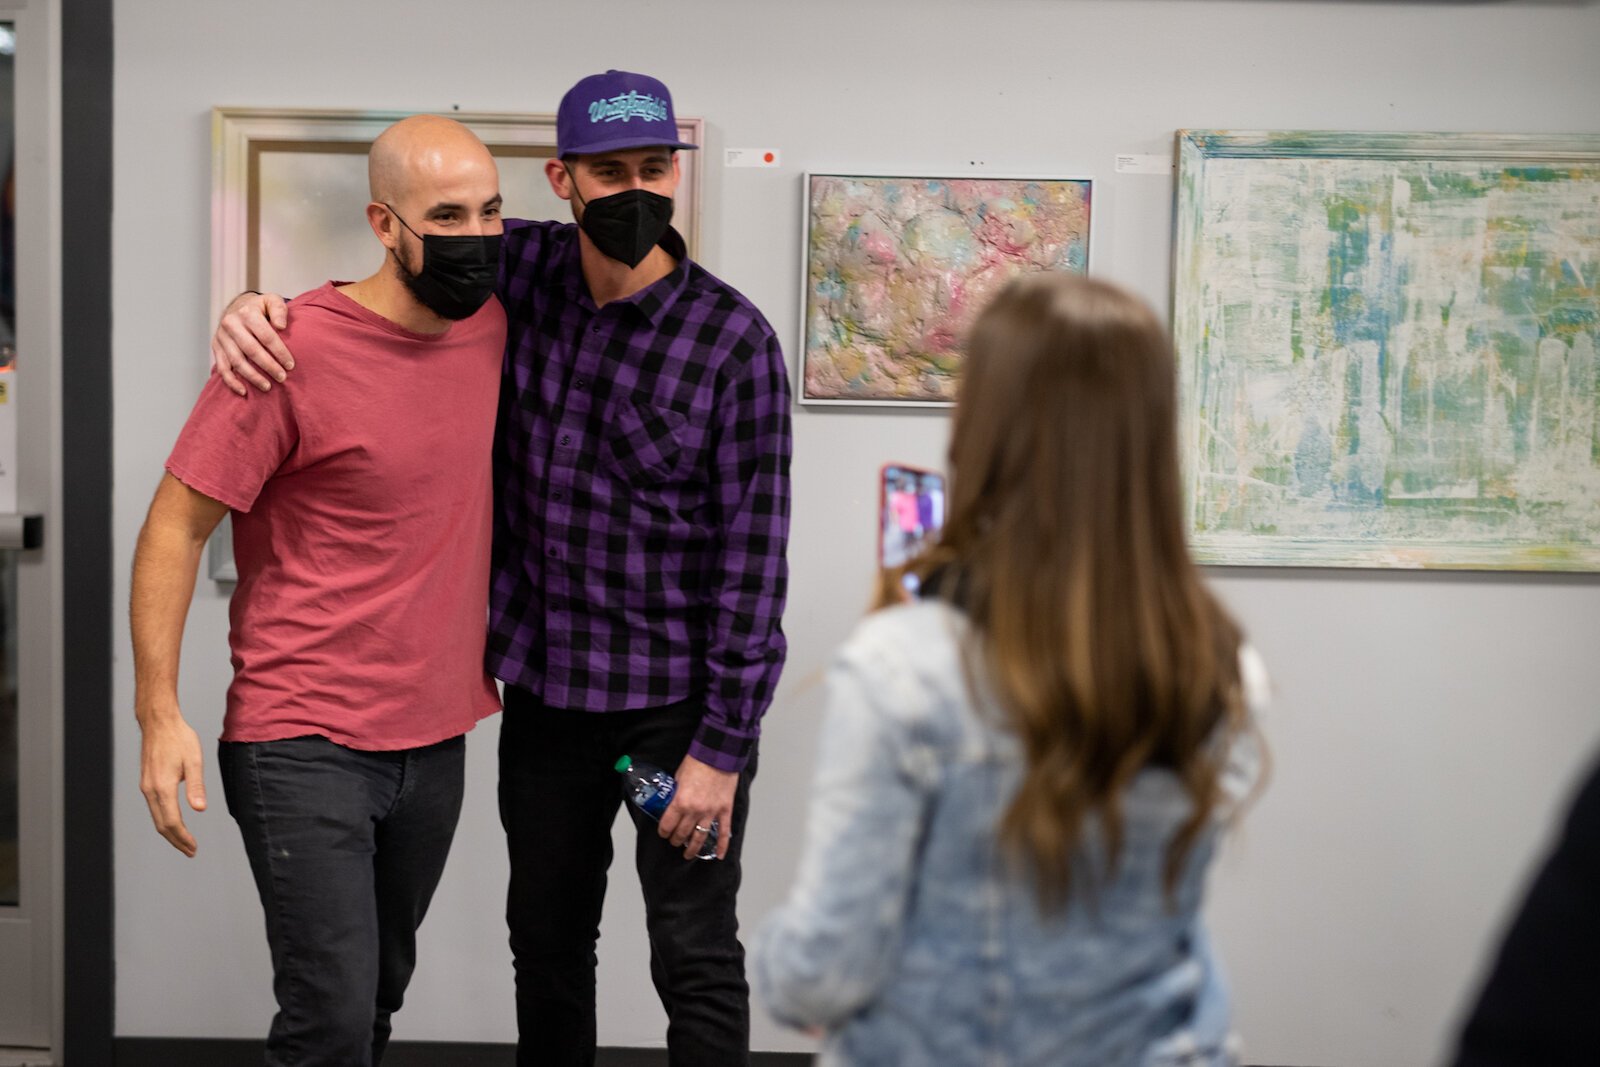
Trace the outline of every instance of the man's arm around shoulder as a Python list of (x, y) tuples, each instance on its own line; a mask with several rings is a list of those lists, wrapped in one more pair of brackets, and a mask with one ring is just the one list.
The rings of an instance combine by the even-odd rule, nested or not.
[(211, 343), (213, 368), (230, 390), (241, 396), (247, 395), (246, 381), (262, 391), (269, 391), (273, 381), (283, 382), (295, 361), (279, 335), (288, 325), (287, 303), (279, 294), (247, 291), (235, 297), (224, 310)]

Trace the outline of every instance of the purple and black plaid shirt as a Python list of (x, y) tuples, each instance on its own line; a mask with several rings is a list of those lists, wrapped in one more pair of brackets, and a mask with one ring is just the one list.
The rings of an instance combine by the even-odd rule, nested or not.
[(577, 228), (569, 223), (506, 221), (500, 291), (509, 322), (496, 445), (496, 500), (488, 666), (503, 681), (525, 687), (550, 706), (601, 712), (703, 700), (705, 714), (689, 753), (721, 770), (743, 769), (787, 653), (780, 620), (786, 594), (790, 453), (789, 386), (780, 346), (765, 319), (744, 297), (687, 259), (681, 238), (671, 230), (662, 245), (680, 261), (673, 273), (637, 294), (596, 309), (582, 274)]

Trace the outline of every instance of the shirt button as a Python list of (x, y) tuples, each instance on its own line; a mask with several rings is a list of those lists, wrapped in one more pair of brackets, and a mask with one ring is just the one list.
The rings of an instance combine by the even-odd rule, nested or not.
[(563, 495), (562, 491), (558, 490), (552, 491), (552, 500), (558, 501), (562, 499)]
[(557, 548), (552, 546), (548, 550), (548, 555), (553, 559), (558, 558), (559, 553)]
[(560, 438), (560, 442), (562, 445), (566, 445), (570, 443), (570, 435), (564, 435)]
[(576, 387), (580, 390), (586, 390), (588, 385), (587, 380), (579, 378), (576, 382)]

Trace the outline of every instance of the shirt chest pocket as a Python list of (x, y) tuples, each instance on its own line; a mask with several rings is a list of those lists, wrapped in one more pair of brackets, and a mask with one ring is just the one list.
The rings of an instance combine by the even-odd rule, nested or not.
[(622, 399), (615, 403), (607, 418), (603, 455), (604, 461), (615, 473), (631, 483), (648, 483), (681, 478), (696, 453), (694, 428), (682, 413), (640, 401)]

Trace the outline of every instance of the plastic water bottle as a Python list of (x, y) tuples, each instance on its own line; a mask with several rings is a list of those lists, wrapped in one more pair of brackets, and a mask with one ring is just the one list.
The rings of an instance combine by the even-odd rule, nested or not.
[[(676, 779), (666, 771), (647, 763), (634, 761), (630, 756), (624, 755), (615, 763), (615, 768), (626, 780), (629, 798), (633, 804), (657, 822), (671, 802), (677, 787)], [(719, 823), (714, 819), (697, 856), (701, 860), (716, 858)]]

